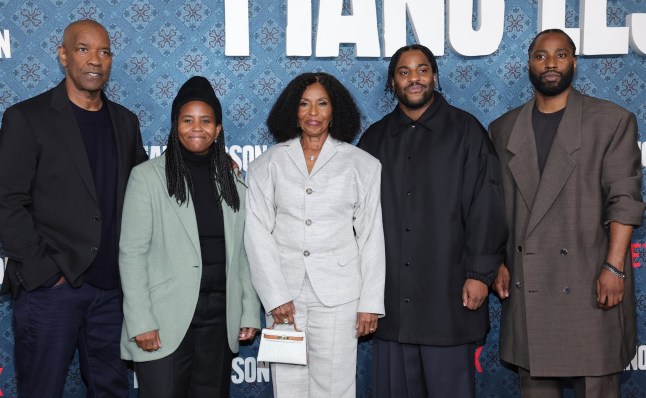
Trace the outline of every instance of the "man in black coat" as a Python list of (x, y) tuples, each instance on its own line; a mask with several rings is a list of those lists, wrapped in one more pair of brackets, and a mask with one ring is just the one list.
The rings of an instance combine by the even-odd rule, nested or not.
[(58, 55), (65, 72), (65, 79), (53, 89), (9, 108), (4, 112), (0, 134), (0, 236), (8, 258), (3, 291), (11, 291), (14, 301), (15, 359), (18, 380), (18, 393), (21, 398), (61, 396), (74, 350), (79, 349), (82, 376), (88, 387), (88, 396), (128, 397), (127, 372), (119, 351), (122, 317), (117, 258), (120, 221), (124, 192), (131, 168), (147, 158), (142, 143), (137, 117), (125, 108), (108, 100), (101, 90), (110, 75), (112, 57), (108, 32), (96, 21), (84, 20), (72, 23), (65, 29)]
[(359, 146), (382, 161), (382, 206), (386, 248), (385, 318), (381, 320), (374, 340), (375, 378), (375, 397), (475, 397), (474, 351), (477, 343), (485, 339), (489, 326), (487, 302), (488, 289), (502, 260), (507, 233), (497, 157), (485, 130), (473, 116), (448, 104), (442, 95), (434, 91), (437, 80), (437, 64), (431, 50), (419, 44), (401, 48), (392, 56), (389, 68), (387, 90), (394, 92), (400, 102), (394, 111), (370, 127), (362, 137)]

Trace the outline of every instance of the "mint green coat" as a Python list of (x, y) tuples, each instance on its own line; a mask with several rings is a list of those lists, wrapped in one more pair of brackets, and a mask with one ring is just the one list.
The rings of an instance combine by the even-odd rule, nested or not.
[[(163, 358), (176, 350), (185, 335), (194, 314), (198, 298), (202, 268), (201, 252), (196, 219), (192, 201), (179, 207), (174, 197), (168, 196), (165, 169), (165, 154), (135, 167), (130, 175), (124, 200), (119, 256), (119, 263), (124, 299), (124, 319), (121, 341), (121, 355), (124, 359), (142, 362)], [(226, 256), (226, 315), (229, 346), (233, 352), (239, 351), (238, 336), (240, 327), (260, 328), (260, 304), (251, 282), (247, 257), (243, 243), (245, 211), (245, 185), (240, 181), (236, 181), (240, 202), (240, 211), (235, 212), (223, 201), (222, 206), (224, 221)], [(133, 337), (152, 330), (158, 330), (163, 348), (153, 352), (145, 352), (136, 346)]]

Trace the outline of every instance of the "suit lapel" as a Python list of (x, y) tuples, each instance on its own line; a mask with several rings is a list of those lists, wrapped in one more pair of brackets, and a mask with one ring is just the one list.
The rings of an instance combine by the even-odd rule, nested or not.
[(571, 157), (572, 153), (578, 150), (581, 146), (582, 96), (572, 88), (568, 98), (567, 105), (553, 141), (541, 179), (528, 223), (526, 233), (527, 237), (538, 224), (552, 205), (572, 173), (576, 165), (575, 160)]
[(318, 157), (310, 174), (310, 177), (314, 176), (336, 153), (337, 151), (336, 147), (342, 143), (331, 136), (328, 136), (322, 147)]
[(300, 142), (300, 138), (295, 138), (285, 144), (288, 145), (287, 153), (290, 158), (305, 178), (307, 178), (309, 174), (308, 173), (302, 148)]
[(302, 147), (298, 138), (293, 139), (288, 145), (289, 147), (287, 152), (290, 158), (294, 163), (306, 179), (313, 176), (333, 157), (336, 152), (336, 146), (342, 143), (330, 136), (328, 136), (310, 173), (308, 173), (304, 155)]
[(241, 242), (242, 240), (241, 232), (238, 232), (238, 218), (241, 214), (241, 212), (236, 212), (223, 201), (221, 203), (223, 215), (225, 240), (226, 256), (226, 272), (229, 273), (229, 267), (232, 262), (233, 254), (235, 251), (237, 242)]
[(52, 97), (51, 106), (59, 112), (54, 121), (56, 130), (67, 148), (70, 156), (75, 164), (82, 180), (94, 202), (98, 204), (95, 188), (87, 153), (71, 104), (66, 91), (64, 79), (55, 89)]
[(193, 203), (190, 197), (187, 202), (180, 206), (174, 197), (169, 196), (166, 188), (167, 186), (165, 167), (165, 154), (162, 154), (159, 162), (155, 164), (155, 169), (159, 178), (162, 189), (162, 194), (170, 203), (170, 207), (173, 209), (180, 220), (195, 249), (198, 254), (201, 254), (201, 250), (198, 231), (197, 224)]
[(126, 149), (127, 151), (126, 138), (119, 132), (125, 132), (127, 129), (123, 122), (123, 119), (119, 118), (119, 113), (114, 106), (106, 97), (102, 92), (102, 98), (105, 105), (107, 106), (111, 121), (117, 154), (117, 190), (118, 194), (116, 199), (117, 201), (117, 209), (122, 209), (124, 194), (127, 183), (127, 179), (128, 173), (124, 173), (124, 167), (128, 166)]
[(514, 155), (509, 161), (508, 166), (528, 210), (532, 208), (538, 189), (540, 178), (535, 140), (532, 125), (532, 110), (534, 106), (534, 100), (531, 100), (523, 107), (518, 116), (512, 130), (506, 149)]

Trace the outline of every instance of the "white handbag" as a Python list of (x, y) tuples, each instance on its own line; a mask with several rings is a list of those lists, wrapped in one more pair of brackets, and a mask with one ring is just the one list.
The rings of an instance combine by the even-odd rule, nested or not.
[(293, 326), (294, 330), (275, 329), (275, 322), (271, 327), (263, 328), (261, 334), (261, 338), (258, 352), (257, 361), (261, 361), (277, 363), (283, 363), (299, 365), (307, 365), (307, 344), (305, 332), (298, 329), (295, 324)]

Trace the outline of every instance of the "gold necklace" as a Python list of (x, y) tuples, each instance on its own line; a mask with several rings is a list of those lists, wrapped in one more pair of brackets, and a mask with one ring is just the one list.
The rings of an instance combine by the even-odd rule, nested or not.
[[(317, 157), (317, 155), (305, 155), (308, 160), (310, 161), (314, 161)], [(303, 145), (303, 140), (301, 137), (300, 141), (303, 152), (305, 152), (304, 143)], [(320, 153), (320, 150), (319, 151)]]

